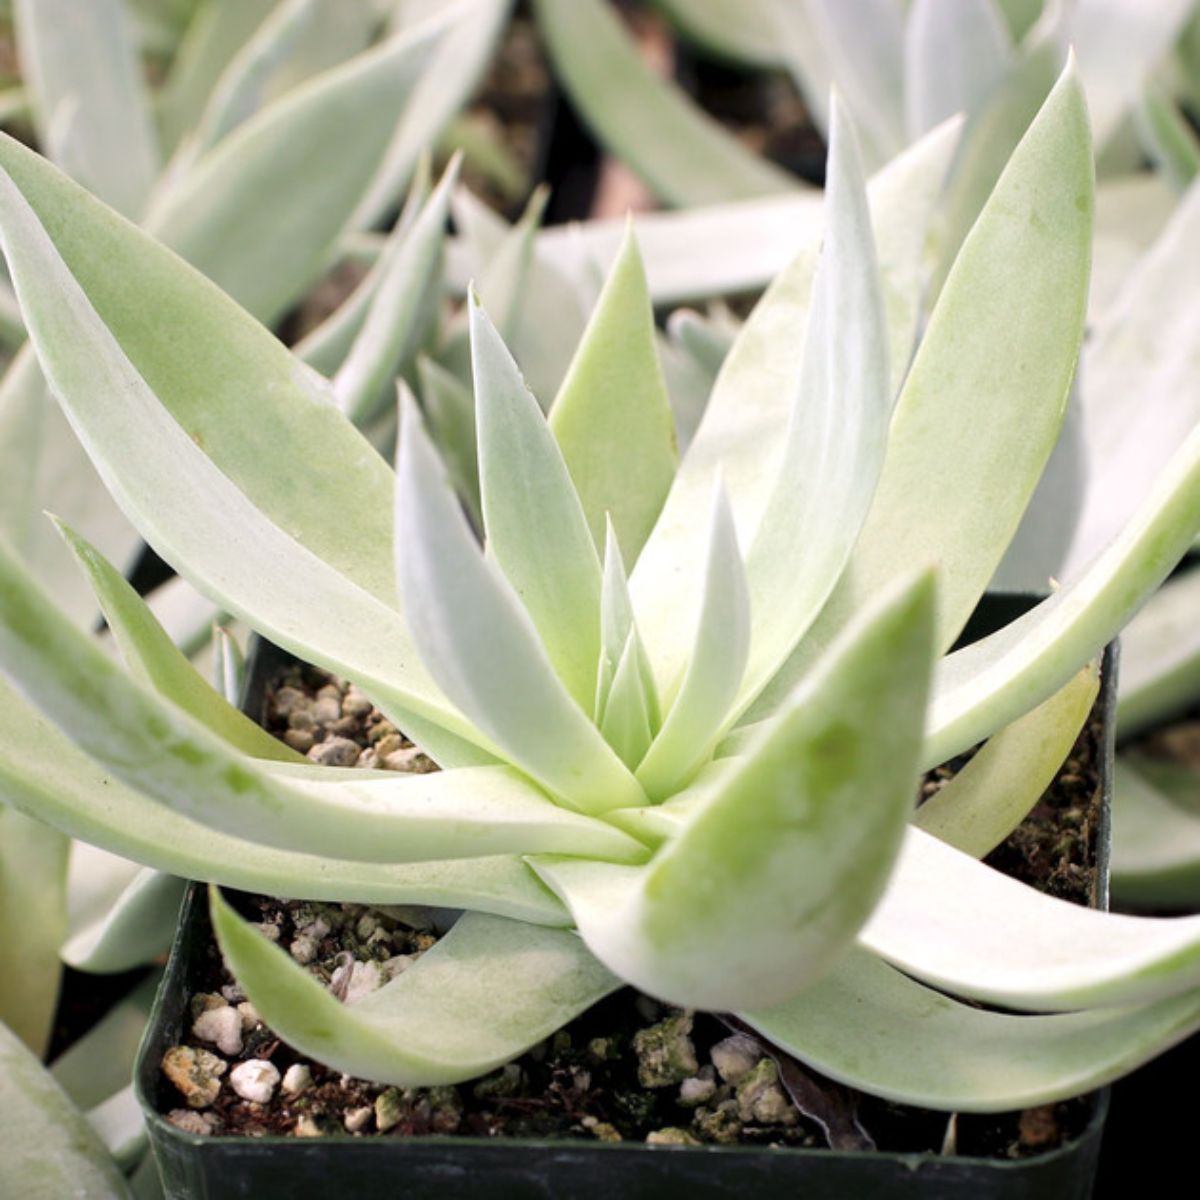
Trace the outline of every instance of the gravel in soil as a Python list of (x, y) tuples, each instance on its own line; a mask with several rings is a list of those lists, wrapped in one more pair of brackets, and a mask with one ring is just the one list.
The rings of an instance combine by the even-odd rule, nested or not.
[[(826, 1144), (937, 1152), (947, 1143), (947, 1116), (860, 1096), (828, 1082), (721, 1017), (666, 1007), (628, 988), (613, 995), (513, 1062), (483, 1078), (454, 1087), (397, 1089), (345, 1076), (297, 1054), (262, 1023), (210, 943), (191, 1003), (191, 1026), (164, 1057), (163, 1111), (182, 1130), (215, 1135), (535, 1137), (696, 1145), (822, 1146)], [(374, 990), (407, 969), (436, 942), (445, 913), (417, 907), (376, 907), (235, 896), (243, 914), (344, 1001)], [(359, 691), (317, 669), (295, 664), (280, 675), (266, 694), (265, 726), (314, 761), (412, 771), (436, 769)], [(1099, 796), (1100, 730), (1093, 716), (1048, 795), (988, 862), (1042, 890), (1085, 904), (1094, 889)], [(1017, 1113), (955, 1118), (955, 1149), (958, 1154), (1016, 1158), (1046, 1151), (1081, 1131), (1093, 1107), (1087, 1097)], [(970, 755), (929, 774), (921, 789), (931, 795)]]

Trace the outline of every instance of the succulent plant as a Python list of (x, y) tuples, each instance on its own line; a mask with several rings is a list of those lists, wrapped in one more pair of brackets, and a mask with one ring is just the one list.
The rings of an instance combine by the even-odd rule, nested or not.
[[(92, 579), (131, 675), (45, 603), (16, 558), (0, 551), (0, 664), (12, 682), (0, 695), (11, 738), (0, 754), (5, 799), (72, 834), (180, 875), (312, 898), (443, 905), (467, 910), (435, 948), (379, 992), (344, 1006), (213, 896), (213, 918), (227, 959), (265, 1020), (302, 1050), (338, 1068), (405, 1085), (464, 1079), (506, 1061), (624, 982), (683, 1005), (729, 1009), (797, 1056), (872, 1092), (934, 1107), (994, 1110), (1075, 1093), (1129, 1068), (1199, 1022), (1200, 923), (1115, 917), (1044, 897), (976, 862), (1041, 791), (998, 811), (986, 772), (964, 772), (935, 812), (909, 821), (917, 774), (997, 733), (983, 753), (1006, 764), (1030, 761), (1033, 741), (1017, 718), (1040, 703), (1065, 755), (1095, 680), (1080, 672), (1185, 552), (1200, 524), (1200, 433), (1188, 436), (1148, 499), (1084, 571), (1024, 617), (964, 649), (950, 650), (1016, 529), (1057, 436), (1083, 332), (1091, 226), (1092, 157), (1081, 87), (1069, 68), (1014, 154), (949, 274), (910, 365), (906, 349), (919, 293), (908, 250), (922, 240), (902, 199), (928, 185), (912, 159), (866, 196), (850, 126), (834, 111), (825, 236), (777, 279), (735, 341), (687, 454), (677, 466), (643, 274), (631, 240), (616, 261), (547, 421), (478, 302), (469, 306), (483, 544), (481, 548), (409, 398), (403, 395), (397, 474), (343, 415), (329, 386), (202, 277), (14, 142), (0, 142), (0, 236), (40, 364), (101, 475), (148, 543), (214, 601), (298, 655), (351, 679), (443, 767), (432, 776), (353, 772), (302, 762), (202, 686), (115, 569), (69, 528), (63, 532)], [(975, 999), (1034, 1014), (989, 1013)]]

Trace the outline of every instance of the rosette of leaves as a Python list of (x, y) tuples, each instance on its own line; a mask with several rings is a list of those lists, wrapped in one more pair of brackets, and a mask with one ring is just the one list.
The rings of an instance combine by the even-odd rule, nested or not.
[[(1045, 898), (976, 862), (1036, 798), (1024, 768), (1048, 750), (1018, 717), (1040, 703), (1064, 755), (1092, 682), (1081, 670), (1186, 550), (1200, 524), (1200, 433), (1190, 435), (1145, 503), (1074, 582), (995, 635), (949, 652), (1017, 526), (1056, 439), (1082, 335), (1091, 227), (1091, 149), (1081, 88), (1069, 69), (1021, 143), (958, 257), (910, 364), (902, 347), (919, 291), (896, 266), (912, 210), (886, 202), (912, 161), (866, 196), (850, 130), (835, 116), (825, 237), (779, 277), (736, 340), (687, 454), (677, 464), (645, 286), (632, 241), (616, 262), (547, 421), (479, 304), (469, 305), (483, 547), (469, 524), (411, 400), (404, 397), (396, 473), (341, 413), (328, 386), (207, 281), (16, 144), (0, 143), (0, 236), (41, 365), (102, 476), (147, 541), (201, 590), (283, 646), (354, 681), (444, 768), (411, 778), (318, 767), (295, 758), (200, 684), (113, 568), (68, 529), (128, 662), (128, 675), (44, 603), (13, 556), (0, 554), (0, 664), (13, 684), (0, 694), (10, 738), (0, 755), (5, 798), (43, 820), (172, 873), (306, 898), (445, 905), (466, 910), (438, 946), (383, 989), (345, 1007), (214, 897), (213, 918), (227, 958), (266, 1021), (303, 1051), (344, 1070), (403, 1085), (463, 1080), (508, 1060), (624, 982), (680, 1004), (729, 1010), (822, 1071), (882, 1095), (949, 1109), (1005, 1109), (1075, 1093), (1126, 1070), (1200, 1022), (1200, 923), (1115, 917)], [(993, 734), (983, 772), (965, 772), (938, 810), (909, 822), (917, 774)]]

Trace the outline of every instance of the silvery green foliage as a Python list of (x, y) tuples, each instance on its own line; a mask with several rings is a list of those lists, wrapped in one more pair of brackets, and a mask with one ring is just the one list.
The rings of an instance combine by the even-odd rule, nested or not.
[[(113, 567), (69, 527), (62, 532), (91, 579), (132, 672), (127, 674), (45, 603), (14, 555), (0, 552), (0, 704), (13, 739), (0, 754), (5, 798), (48, 823), (165, 871), (282, 894), (466, 909), (439, 945), (379, 992), (345, 1007), (213, 897), (222, 949), (264, 1018), (305, 1052), (346, 1070), (405, 1085), (466, 1079), (510, 1058), (625, 981), (680, 1004), (729, 1009), (824, 1072), (881, 1094), (947, 1109), (1009, 1108), (1078, 1092), (1153, 1054), (1199, 1022), (1200, 926), (1097, 914), (1033, 893), (976, 861), (1021, 815), (990, 783), (997, 759), (1052, 771), (1054, 757), (1018, 718), (1037, 704), (1063, 755), (1096, 684), (1085, 667), (1190, 544), (1200, 520), (1200, 434), (1186, 439), (1151, 495), (1074, 581), (1014, 624), (964, 650), (949, 652), (1017, 527), (1057, 436), (1083, 332), (1091, 229), (1092, 154), (1080, 84), (1068, 70), (1020, 144), (946, 280), (912, 362), (888, 343), (911, 338), (919, 277), (908, 269), (912, 198), (929, 186), (923, 171), (890, 175), (864, 190), (852, 132), (835, 109), (825, 229), (779, 277), (732, 344), (686, 454), (678, 463), (645, 279), (633, 239), (618, 254), (547, 418), (479, 301), (467, 305), (482, 551), (412, 400), (403, 392), (396, 472), (345, 417), (333, 387), (179, 260), (15, 143), (0, 142), (0, 235), (39, 361), (107, 485), (147, 541), (212, 600), (303, 657), (349, 677), (443, 766), (435, 775), (341, 772), (298, 761), (202, 686)], [(916, 773), (996, 733), (983, 761), (933, 813), (909, 824)], [(851, 1008), (897, 1013), (901, 1034), (888, 1021), (846, 1022)], [(1033, 1014), (1003, 1015), (970, 1006), (975, 999)], [(713, 941), (730, 949), (715, 971)]]

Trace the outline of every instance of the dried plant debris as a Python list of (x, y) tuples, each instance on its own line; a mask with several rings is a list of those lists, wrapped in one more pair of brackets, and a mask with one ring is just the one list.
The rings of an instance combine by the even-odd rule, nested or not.
[[(627, 988), (605, 1000), (537, 1047), (486, 1077), (454, 1087), (401, 1089), (354, 1079), (299, 1056), (263, 1024), (210, 942), (205, 976), (190, 999), (190, 1024), (162, 1059), (161, 1107), (171, 1123), (190, 1134), (246, 1136), (441, 1136), (563, 1138), (676, 1146), (727, 1145), (939, 1151), (946, 1140), (947, 1116), (853, 1094), (766, 1045), (737, 1019), (674, 1009)], [(344, 1003), (381, 988), (437, 942), (446, 913), (415, 907), (382, 907), (242, 897), (242, 912)], [(271, 731), (316, 761), (399, 770), (436, 770), (356, 689), (316, 668), (293, 664), (267, 688), (264, 722)], [(1085, 901), (1094, 875), (1094, 840), (1098, 819), (1099, 722), (1094, 719), (1082, 734), (1055, 787), (990, 861), (1043, 889)], [(1091, 1113), (1085, 1099), (1011, 1114), (958, 1117), (954, 1142), (957, 1154), (1020, 1157), (1043, 1152), (1078, 1133)], [(922, 794), (936, 791), (970, 756), (929, 774)]]

